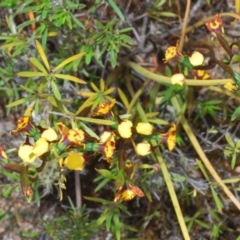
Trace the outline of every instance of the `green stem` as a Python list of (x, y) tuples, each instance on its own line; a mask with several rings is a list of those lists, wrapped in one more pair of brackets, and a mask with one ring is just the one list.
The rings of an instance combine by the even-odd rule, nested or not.
[[(171, 178), (170, 174), (160, 152), (159, 148), (155, 148), (154, 150), (154, 154), (156, 159), (160, 166), (164, 179), (166, 183), (175, 212), (177, 216), (178, 220), (180, 226), (185, 240), (190, 240), (190, 237), (184, 219), (178, 200), (173, 184)], [(145, 122), (149, 121), (148, 120), (144, 111), (142, 107), (138, 101), (136, 108), (141, 119), (141, 121)], [(133, 89), (129, 79), (127, 78), (126, 84), (130, 93), (131, 96), (134, 97), (135, 93)], [(156, 146), (157, 145), (156, 141), (151, 141), (152, 146)]]
[[(128, 63), (127, 61), (124, 65), (131, 68), (141, 75), (147, 78), (155, 81), (161, 84), (171, 84), (171, 79), (172, 78), (153, 73), (149, 71), (137, 64), (129, 61)], [(203, 80), (189, 79), (185, 79), (185, 85), (192, 86), (207, 86), (220, 85), (224, 85), (229, 82), (234, 83), (236, 82), (234, 80), (229, 78), (230, 79), (215, 79)]]

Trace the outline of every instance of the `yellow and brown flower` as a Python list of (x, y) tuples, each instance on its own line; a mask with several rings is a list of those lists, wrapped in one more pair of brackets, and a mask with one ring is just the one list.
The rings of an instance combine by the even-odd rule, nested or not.
[(207, 28), (210, 32), (215, 34), (216, 33), (222, 33), (224, 34), (223, 22), (221, 16), (218, 14), (217, 14), (214, 19), (206, 21), (205, 20), (205, 24)]
[(172, 151), (174, 148), (176, 144), (176, 126), (174, 123), (170, 129), (169, 129), (167, 133), (161, 134), (160, 134), (162, 138), (162, 141), (166, 143), (169, 151)]
[(112, 109), (115, 104), (116, 100), (114, 99), (110, 102), (104, 102), (98, 106), (94, 112), (93, 111), (92, 116), (108, 116), (110, 115), (111, 117), (112, 113)]
[(26, 132), (24, 133), (29, 134), (30, 131), (34, 128), (35, 128), (32, 123), (31, 120), (32, 120), (32, 116), (23, 116), (19, 118), (17, 122), (17, 129), (15, 130), (10, 131), (11, 136), (13, 134), (15, 134), (21, 132)]
[(83, 143), (85, 139), (85, 133), (80, 129), (74, 128), (76, 129), (70, 129), (66, 127), (63, 123), (59, 123), (56, 125), (58, 125), (60, 133), (62, 136), (59, 142), (60, 143), (64, 144), (66, 147), (73, 146), (84, 146), (84, 143)]
[(164, 63), (166, 63), (172, 60), (177, 60), (183, 57), (182, 53), (180, 52), (178, 48), (179, 42), (180, 41), (177, 41), (176, 46), (171, 46), (166, 49), (165, 54), (165, 58), (163, 60)]
[(112, 164), (112, 158), (115, 148), (115, 134), (113, 132), (109, 131), (105, 131), (101, 134), (100, 139), (100, 143), (98, 145), (98, 152), (102, 153), (106, 159), (108, 163)]
[(125, 184), (119, 188), (117, 193), (114, 199), (114, 202), (116, 202), (120, 200), (127, 201), (131, 200), (136, 196), (140, 197), (144, 197), (145, 195), (141, 189), (139, 187), (131, 185), (132, 184)]

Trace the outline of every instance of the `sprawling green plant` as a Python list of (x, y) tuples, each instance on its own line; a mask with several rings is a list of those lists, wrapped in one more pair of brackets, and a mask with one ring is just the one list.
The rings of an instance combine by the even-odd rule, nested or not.
[[(121, 58), (120, 51), (124, 57), (132, 45), (131, 31), (136, 34), (136, 30), (130, 27), (119, 6), (112, 0), (104, 1), (104, 6), (113, 8), (114, 17), (107, 21), (96, 18), (97, 9), (102, 7), (99, 0), (94, 2), (90, 10), (78, 1), (60, 1), (55, 5), (49, 0), (38, 2), (34, 0), (24, 1), (11, 1), (5, 0), (0, 5), (10, 8), (12, 13), (6, 16), (6, 26), (2, 29), (0, 38), (1, 42), (0, 48), (5, 68), (0, 69), (0, 90), (9, 101), (8, 110), (21, 106), (26, 109), (17, 122), (17, 129), (10, 131), (10, 135), (22, 134), (24, 138), (17, 151), (18, 161), (13, 160), (0, 147), (1, 174), (20, 183), (22, 191), (28, 201), (33, 200), (34, 192), (44, 179), (45, 170), (50, 167), (52, 183), (58, 188), (58, 196), (61, 200), (67, 187), (66, 173), (72, 171), (83, 171), (93, 164), (97, 176), (92, 182), (96, 185), (92, 196), (84, 196), (84, 199), (100, 204), (99, 211), (94, 217), (90, 214), (86, 214), (87, 210), (85, 206), (77, 210), (72, 205), (72, 210), (64, 216), (57, 217), (54, 222), (45, 221), (46, 230), (52, 238), (88, 239), (102, 229), (113, 234), (116, 239), (122, 239), (127, 231), (137, 233), (136, 226), (132, 227), (126, 223), (124, 216), (133, 217), (125, 202), (138, 198), (145, 199), (150, 203), (166, 187), (169, 193), (184, 239), (190, 239), (190, 234), (195, 227), (203, 229), (212, 229), (210, 237), (217, 238), (225, 228), (216, 212), (223, 212), (224, 205), (219, 186), (239, 210), (240, 203), (230, 190), (227, 184), (234, 184), (238, 179), (222, 179), (207, 158), (190, 125), (191, 120), (185, 117), (194, 115), (192, 123), (199, 122), (207, 116), (213, 119), (222, 109), (222, 101), (209, 94), (200, 101), (196, 100), (194, 94), (194, 86), (202, 86), (235, 99), (239, 99), (240, 74), (231, 66), (239, 62), (239, 55), (234, 49), (240, 47), (238, 42), (229, 43), (223, 29), (223, 22), (220, 15), (205, 21), (205, 25), (226, 52), (227, 57), (220, 59), (215, 58), (214, 51), (210, 51), (208, 62), (200, 51), (194, 51), (190, 54), (182, 51), (183, 36), (175, 45), (168, 48), (165, 53), (164, 63), (175, 63), (167, 76), (150, 71), (136, 63)], [(177, 195), (176, 189), (184, 189), (183, 194), (186, 199), (208, 191), (199, 184), (191, 183), (191, 176), (200, 170), (207, 182), (215, 207), (209, 216), (215, 220), (209, 225), (202, 209), (185, 218), (179, 203), (181, 197)], [(228, 144), (224, 150), (224, 154), (232, 157), (231, 168), (235, 168), (239, 149), (239, 139), (236, 143), (230, 136), (226, 136)], [(184, 153), (186, 135), (199, 157), (192, 168), (188, 168)], [(175, 14), (158, 10), (166, 1), (155, 1), (149, 10), (149, 17), (156, 19), (165, 16), (175, 18)], [(229, 79), (213, 80), (207, 71), (218, 65), (225, 75), (231, 75)], [(176, 147), (177, 138), (179, 140), (176, 155), (181, 157), (183, 174), (174, 172), (174, 162), (171, 158)], [(135, 86), (135, 76), (129, 68), (146, 80)], [(239, 107), (231, 111), (232, 120), (238, 119), (240, 111)], [(8, 197), (13, 186), (3, 189), (4, 197)], [(109, 196), (100, 195), (102, 190), (111, 189)], [(149, 220), (160, 213), (154, 210), (154, 214), (145, 218)], [(51, 50), (50, 44), (56, 41), (55, 49)], [(17, 16), (23, 16), (28, 19), (16, 20)], [(4, 218), (6, 213), (0, 211), (0, 218)], [(97, 160), (103, 159), (100, 169)], [(142, 229), (146, 227), (146, 223), (141, 222)], [(13, 81), (14, 76), (18, 78), (18, 82)], [(154, 81), (154, 88), (148, 88)], [(224, 84), (224, 88), (216, 87)], [(14, 63), (17, 69), (13, 71)], [(190, 188), (185, 187), (190, 182)], [(106, 70), (112, 72), (107, 75)]]

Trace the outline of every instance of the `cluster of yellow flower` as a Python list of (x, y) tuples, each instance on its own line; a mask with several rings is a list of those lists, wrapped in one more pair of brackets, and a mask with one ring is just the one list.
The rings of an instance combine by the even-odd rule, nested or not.
[[(16, 134), (21, 132), (26, 135), (26, 141), (19, 146), (18, 155), (23, 162), (22, 164), (12, 163), (5, 164), (4, 167), (7, 170), (18, 172), (24, 180), (21, 185), (24, 194), (28, 197), (32, 195), (32, 183), (36, 181), (38, 176), (38, 172), (42, 171), (47, 161), (53, 161), (53, 164), (58, 163), (58, 169), (61, 170), (65, 167), (70, 170), (83, 170), (88, 161), (98, 154), (102, 154), (108, 163), (113, 164), (114, 156), (116, 145), (116, 141), (121, 139), (128, 140), (133, 143), (133, 148), (138, 156), (144, 156), (150, 154), (153, 148), (158, 146), (151, 146), (151, 139), (157, 140), (158, 144), (165, 143), (171, 152), (176, 145), (176, 125), (172, 125), (167, 133), (162, 133), (158, 130), (154, 130), (154, 126), (148, 122), (141, 122), (137, 123), (135, 129), (132, 121), (126, 119), (122, 120), (120, 117), (113, 114), (112, 109), (115, 103), (115, 99), (111, 102), (105, 102), (99, 105), (92, 114), (94, 116), (100, 116), (115, 121), (115, 125), (102, 132), (98, 140), (91, 137), (82, 130), (78, 128), (70, 129), (62, 123), (57, 123), (58, 130), (48, 127), (44, 128), (33, 123), (31, 114), (20, 117), (17, 123), (17, 129), (10, 132), (10, 134)], [(123, 200), (129, 200), (137, 196), (141, 197), (145, 195), (140, 188), (134, 186), (132, 172), (125, 175), (126, 178), (118, 188), (114, 201)], [(131, 162), (127, 164), (125, 159), (121, 159), (125, 165), (124, 169), (129, 172), (130, 166), (132, 166)], [(41, 167), (36, 167), (35, 160), (38, 159), (42, 160)], [(8, 158), (1, 149), (0, 154), (0, 158)], [(134, 139), (142, 139), (141, 142), (135, 144)], [(52, 160), (57, 159), (57, 161)]]

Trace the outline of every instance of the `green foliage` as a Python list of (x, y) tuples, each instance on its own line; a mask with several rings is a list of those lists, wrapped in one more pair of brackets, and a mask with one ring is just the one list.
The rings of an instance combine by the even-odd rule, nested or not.
[(78, 210), (74, 209), (70, 210), (66, 215), (57, 217), (57, 215), (54, 219), (54, 221), (50, 220), (46, 221), (43, 221), (46, 231), (52, 239), (69, 239), (76, 240), (80, 239), (87, 240), (91, 238), (95, 233), (96, 235), (96, 225), (95, 221), (90, 221), (89, 216), (90, 215), (85, 214), (85, 207), (83, 206), (82, 208)]
[(212, 117), (215, 118), (216, 116), (216, 112), (222, 109), (221, 108), (219, 105), (222, 103), (222, 100), (206, 100), (206, 101), (198, 103), (197, 106), (197, 107), (199, 110), (198, 114), (196, 115), (195, 120), (197, 120), (200, 116), (203, 117), (208, 114)]
[[(239, 100), (238, 88), (240, 77), (231, 64), (239, 64), (240, 57), (232, 47), (240, 48), (239, 42), (229, 44), (223, 32), (214, 28), (210, 30), (227, 55), (217, 60), (213, 53), (212, 44), (199, 43), (201, 49), (208, 45), (209, 61), (203, 61), (198, 65), (192, 64), (190, 51), (197, 46), (185, 42), (183, 53), (178, 43), (170, 48), (170, 59), (167, 59), (167, 50), (164, 62), (172, 64), (162, 66), (159, 56), (154, 52), (160, 43), (148, 31), (152, 25), (166, 23), (169, 29), (171, 19), (180, 18), (173, 9), (175, 2), (168, 0), (155, 0), (147, 9), (133, 20), (127, 15), (133, 7), (131, 0), (126, 7), (125, 1), (101, 0), (91, 1), (69, 1), (3, 0), (0, 5), (6, 13), (1, 29), (0, 42), (1, 65), (0, 70), (0, 94), (3, 100), (8, 103), (7, 114), (16, 110), (21, 111), (21, 116), (18, 120), (17, 127), (11, 134), (22, 132), (26, 139), (19, 147), (18, 155), (21, 161), (6, 157), (0, 147), (0, 174), (7, 179), (7, 183), (0, 186), (3, 197), (9, 199), (12, 192), (21, 187), (26, 198), (40, 205), (41, 199), (40, 188), (44, 188), (43, 195), (49, 193), (55, 184), (61, 199), (67, 186), (66, 176), (70, 170), (85, 171), (92, 183), (89, 187), (90, 196), (84, 196), (84, 201), (96, 204), (96, 209), (89, 211), (87, 204), (77, 210), (70, 201), (72, 209), (68, 212), (43, 222), (46, 231), (52, 239), (90, 239), (99, 235), (99, 230), (112, 234), (114, 239), (125, 239), (127, 235), (139, 237), (139, 232), (147, 227), (155, 217), (160, 218), (169, 207), (169, 198), (176, 213), (184, 238), (197, 229), (208, 232), (211, 238), (218, 239), (225, 230), (231, 232), (219, 215), (225, 207), (220, 186), (230, 199), (234, 198), (226, 184), (231, 183), (234, 190), (239, 190), (234, 184), (239, 180), (217, 178), (211, 163), (206, 161), (202, 146), (207, 144), (202, 140), (200, 145), (188, 122), (202, 127), (201, 131), (216, 127), (216, 138), (222, 139), (225, 134), (228, 145), (221, 153), (231, 157), (231, 167), (235, 168), (240, 150), (240, 140), (235, 141), (235, 136), (227, 133), (221, 134), (220, 126), (207, 126), (207, 117), (216, 118), (217, 114), (224, 112), (224, 116), (229, 122), (239, 118), (240, 109), (234, 100)], [(206, 190), (210, 203), (215, 206), (206, 215), (206, 209), (199, 207), (193, 215), (184, 218), (178, 200), (199, 194), (194, 184), (190, 184), (193, 176), (199, 175), (199, 169), (209, 184)], [(223, 80), (233, 85), (228, 90), (210, 85), (224, 85), (220, 80), (205, 80), (206, 73), (199, 77), (197, 71), (208, 70), (217, 66), (234, 80)], [(185, 152), (191, 144), (202, 160), (196, 160), (195, 167), (190, 158), (185, 160)], [(38, 237), (36, 232), (21, 231), (21, 237), (34, 239)], [(22, 146), (32, 147), (31, 152), (21, 157), (20, 150)], [(56, 133), (56, 138), (50, 138), (42, 136), (49, 128)], [(228, 96), (235, 103), (230, 107), (222, 100), (222, 95)], [(184, 71), (182, 81), (173, 81), (173, 76), (180, 71)], [(0, 222), (7, 218), (7, 211), (0, 211)], [(129, 224), (129, 220), (136, 216), (140, 219), (138, 223)], [(144, 131), (138, 128), (139, 123), (149, 124)], [(154, 46), (151, 54), (147, 52), (149, 42)], [(207, 89), (207, 95), (201, 93), (200, 85)], [(155, 198), (163, 199), (156, 209)], [(30, 161), (34, 156), (39, 162), (35, 165)], [(165, 191), (169, 191), (170, 197), (162, 198)], [(127, 204), (126, 203), (136, 197), (138, 201)], [(153, 63), (146, 63), (150, 54)], [(156, 32), (164, 33), (161, 28), (156, 28)], [(195, 94), (202, 97), (201, 101), (195, 98)], [(105, 133), (109, 134), (106, 140), (102, 138)], [(214, 25), (218, 24), (220, 20), (216, 17)], [(47, 148), (38, 144), (42, 140)], [(201, 22), (194, 25), (194, 29), (200, 26)], [(171, 152), (176, 144), (177, 148), (175, 152)], [(132, 64), (129, 59), (134, 59), (136, 63)], [(190, 28), (183, 30), (188, 34)], [(178, 196), (175, 189), (181, 191)], [(143, 23), (141, 30), (138, 23)], [(113, 193), (105, 195), (105, 191)], [(226, 118), (232, 113), (231, 119)], [(210, 5), (212, 1), (205, 1)], [(215, 90), (218, 95), (212, 94)], [(183, 42), (184, 36), (179, 40)]]
[(232, 136), (227, 135), (225, 136), (228, 143), (228, 147), (227, 145), (224, 150), (224, 154), (231, 157), (231, 167), (234, 168), (236, 164), (236, 160), (238, 155), (240, 152), (240, 140), (239, 140), (235, 143), (231, 137)]

